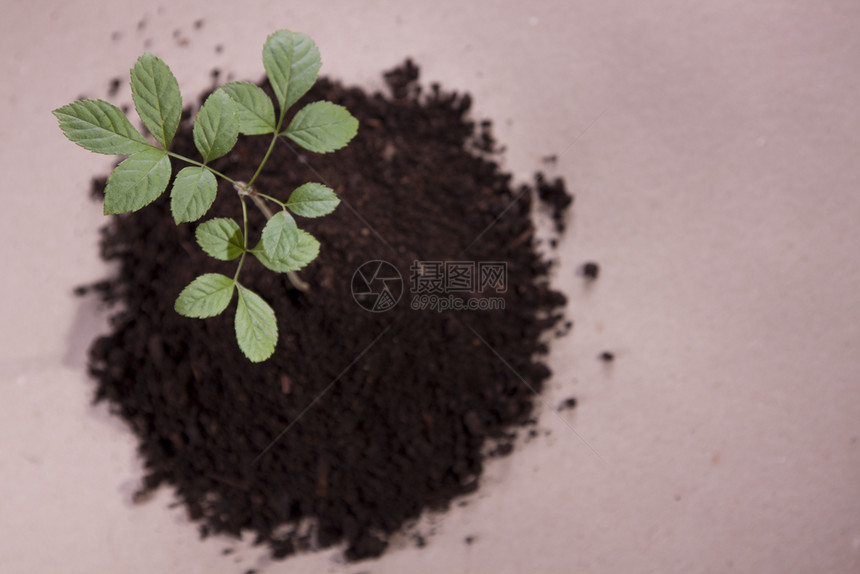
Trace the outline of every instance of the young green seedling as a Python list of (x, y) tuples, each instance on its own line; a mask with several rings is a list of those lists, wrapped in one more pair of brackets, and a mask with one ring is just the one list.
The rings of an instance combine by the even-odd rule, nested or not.
[[(300, 109), (284, 128), (286, 112), (315, 84), (321, 63), (318, 49), (307, 35), (281, 30), (268, 37), (263, 50), (263, 64), (275, 95), (274, 103), (259, 86), (245, 82), (231, 82), (215, 90), (203, 103), (193, 122), (193, 139), (202, 162), (169, 151), (180, 122), (182, 103), (178, 82), (165, 62), (148, 52), (139, 58), (131, 71), (131, 89), (136, 111), (155, 142), (138, 132), (120, 109), (102, 100), (79, 100), (53, 111), (66, 137), (83, 148), (97, 153), (129, 156), (117, 165), (106, 182), (104, 214), (132, 213), (161, 196), (171, 182), (171, 158), (190, 164), (175, 175), (170, 193), (172, 215), (177, 224), (197, 221), (205, 215), (216, 199), (218, 177), (230, 182), (236, 190), (242, 206), (242, 226), (230, 218), (214, 218), (200, 224), (195, 231), (198, 244), (210, 257), (226, 261), (239, 259), (233, 278), (217, 273), (203, 273), (182, 290), (175, 302), (175, 310), (186, 317), (207, 318), (223, 313), (237, 292), (235, 328), (239, 348), (253, 363), (268, 359), (275, 350), (278, 334), (275, 313), (269, 304), (238, 281), (248, 252), (273, 272), (290, 274), (295, 285), (306, 285), (294, 274), (316, 258), (321, 245), (312, 235), (299, 228), (291, 213), (301, 217), (319, 217), (331, 213), (340, 201), (332, 189), (319, 183), (307, 183), (295, 189), (285, 202), (253, 188), (279, 137), (285, 137), (311, 152), (327, 153), (344, 147), (357, 134), (358, 122), (344, 107), (326, 101), (314, 102)], [(271, 143), (248, 183), (237, 181), (211, 168), (210, 162), (230, 152), (240, 135), (271, 135)], [(246, 199), (250, 198), (268, 217), (259, 242), (250, 248)], [(281, 210), (272, 215), (265, 202), (276, 204)]]

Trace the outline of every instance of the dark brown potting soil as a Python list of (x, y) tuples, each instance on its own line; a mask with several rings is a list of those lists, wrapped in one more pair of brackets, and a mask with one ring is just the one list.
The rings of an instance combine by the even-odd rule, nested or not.
[[(344, 543), (350, 561), (382, 554), (389, 536), (427, 509), (445, 509), (454, 498), (478, 489), (485, 457), (509, 454), (517, 427), (534, 421), (533, 404), (550, 372), (538, 359), (546, 350), (542, 335), (556, 324), (565, 297), (547, 287), (548, 264), (535, 252), (531, 206), (539, 187), (554, 207), (560, 228), (570, 199), (561, 182), (538, 180), (534, 188), (512, 188), (510, 176), (499, 170), (490, 124), (469, 121), (470, 96), (419, 87), (417, 67), (409, 63), (385, 75), (392, 94), (386, 97), (321, 79), (305, 100), (327, 99), (346, 106), (362, 123), (358, 135), (346, 149), (320, 157), (279, 142), (257, 185), (260, 191), (283, 198), (304, 181), (323, 181), (344, 200), (333, 215), (299, 222), (322, 243), (321, 256), (299, 275), (313, 287), (307, 294), (293, 289), (285, 276), (268, 272), (251, 257), (245, 263), (240, 281), (263, 296), (278, 313), (280, 337), (274, 357), (261, 364), (251, 364), (237, 348), (233, 324), (236, 301), (219, 317), (203, 320), (180, 317), (172, 307), (178, 294), (198, 273), (219, 272), (232, 276), (236, 262), (224, 263), (207, 257), (194, 242), (194, 225), (174, 225), (166, 196), (137, 213), (112, 218), (102, 233), (102, 257), (118, 264), (117, 276), (94, 287), (106, 301), (117, 304), (110, 333), (91, 345), (91, 372), (97, 382), (96, 400), (106, 400), (137, 434), (146, 473), (141, 497), (163, 484), (172, 486), (203, 534), (251, 532), (277, 556)], [(506, 262), (507, 289), (457, 297), (502, 297), (504, 310), (437, 312), (411, 309), (411, 281), (415, 261)], [(391, 262), (403, 277), (403, 297), (394, 309), (376, 314), (359, 307), (350, 291), (355, 270), (371, 259)], [(268, 146), (268, 137), (242, 137), (235, 149), (212, 167), (245, 182)], [(211, 216), (241, 218), (240, 201), (230, 185), (222, 183)], [(187, 113), (172, 149), (196, 158)], [(250, 207), (255, 242), (264, 219)]]

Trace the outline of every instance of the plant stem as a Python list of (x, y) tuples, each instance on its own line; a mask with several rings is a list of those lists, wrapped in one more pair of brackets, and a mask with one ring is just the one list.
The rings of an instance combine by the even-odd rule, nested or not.
[[(273, 214), (263, 199), (264, 197), (280, 204), (280, 202), (265, 195), (247, 191), (250, 187), (250, 184), (246, 184), (244, 188), (239, 184), (234, 184), (241, 197), (243, 193), (250, 196), (256, 207), (263, 213), (267, 220), (272, 218)], [(310, 292), (310, 286), (307, 282), (303, 281), (299, 275), (294, 271), (289, 271), (287, 274), (288, 279), (295, 288), (303, 292)], [(247, 228), (244, 236), (247, 243)], [(244, 197), (243, 199), (243, 211), (245, 208)]]
[[(275, 198), (265, 194), (257, 192), (253, 197), (259, 201), (258, 205), (263, 205), (267, 211), (268, 209), (262, 201), (258, 199), (261, 198), (266, 199), (281, 206), (284, 209), (286, 209), (286, 204), (280, 201)], [(272, 215), (268, 215), (269, 219)], [(264, 213), (268, 213), (265, 210)]]
[(272, 138), (268, 148), (255, 173), (247, 184), (247, 187), (249, 190), (260, 174), (264, 166), (267, 162), (276, 144), (282, 126), (285, 118), (286, 108), (280, 110), (277, 126), (272, 134)]
[(251, 195), (252, 200), (257, 208), (266, 216), (267, 220), (272, 218), (273, 214), (261, 197), (266, 197), (259, 194)]
[[(274, 148), (278, 136), (277, 129), (273, 135), (272, 139), (268, 148), (265, 154), (256, 171), (250, 180), (246, 185), (250, 188), (253, 184), (260, 174), (264, 166), (268, 160)], [(280, 128), (280, 123), (278, 127)]]
[(248, 241), (248, 226), (247, 209), (244, 196), (240, 194), (240, 199), (242, 207), (243, 217), (243, 251), (238, 266), (234, 275), (234, 282), (238, 283), (238, 277), (241, 271), (247, 253)]
[(244, 198), (241, 194), (240, 199), (242, 205), (243, 219), (243, 247), (247, 252), (248, 244), (248, 226), (247, 209)]
[[(264, 198), (278, 204), (286, 210), (286, 205), (273, 197), (255, 192), (252, 187), (273, 152), (284, 117), (282, 109), (277, 127), (273, 134), (269, 147), (251, 179), (246, 183), (236, 181), (204, 164), (176, 153), (168, 151), (169, 156), (203, 168), (207, 169), (215, 175), (231, 183), (239, 194), (242, 205), (244, 231), (244, 250), (234, 277), (234, 282), (238, 279), (247, 251), (248, 234), (247, 225), (247, 211), (244, 196), (249, 196), (260, 211), (266, 216), (267, 220), (272, 218), (273, 214), (265, 203)], [(303, 281), (295, 271), (288, 271), (287, 277), (295, 288), (303, 292), (310, 292), (310, 286), (307, 282)]]
[(207, 165), (173, 152), (167, 151), (168, 155), (175, 158), (197, 166), (202, 167), (208, 170), (215, 175), (229, 182), (235, 186), (240, 186), (240, 184), (234, 180)]

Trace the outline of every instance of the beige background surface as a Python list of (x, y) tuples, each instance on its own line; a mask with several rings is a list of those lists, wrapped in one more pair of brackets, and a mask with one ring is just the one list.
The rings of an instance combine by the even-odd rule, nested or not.
[[(650, 572), (860, 572), (860, 255), (860, 3), (849, 0), (683, 2), (667, 0), (585, 2), (308, 2), (278, 1), (133, 3), (127, 0), (4, 0), (0, 32), (0, 124), (3, 207), (0, 218), (3, 270), (0, 363), (0, 570), (5, 572), (234, 573), (263, 565), (267, 572), (645, 573)], [(491, 118), (508, 152), (504, 166), (525, 181), (548, 154), (559, 154), (557, 168), (577, 197), (571, 228), (561, 245), (557, 284), (570, 295), (568, 313), (577, 327), (552, 347), (554, 377), (541, 408), (541, 427), (552, 432), (489, 466), (480, 491), (467, 506), (429, 519), (437, 531), (423, 551), (400, 543), (380, 561), (343, 566), (333, 550), (270, 565), (253, 549), (222, 557), (229, 540), (200, 541), (165, 489), (147, 506), (129, 504), (140, 474), (131, 433), (103, 407), (91, 407), (84, 352), (93, 336), (106, 328), (104, 311), (71, 296), (71, 287), (106, 276), (96, 248), (100, 210), (85, 198), (90, 178), (106, 171), (112, 160), (86, 152), (65, 141), (49, 111), (83, 94), (104, 98), (111, 78), (123, 76), (146, 46), (170, 63), (188, 100), (208, 85), (213, 66), (251, 81), (261, 77), (260, 49), (267, 34), (282, 26), (309, 33), (321, 47), (324, 73), (367, 88), (381, 88), (380, 72), (413, 55), (425, 78), (473, 93), (475, 116)], [(586, 258), (603, 264), (603, 277), (587, 292), (574, 270)], [(598, 457), (552, 413), (556, 404), (574, 393), (581, 406), (563, 416), (597, 452)], [(604, 348), (615, 350), (619, 360), (608, 370), (594, 358)]]

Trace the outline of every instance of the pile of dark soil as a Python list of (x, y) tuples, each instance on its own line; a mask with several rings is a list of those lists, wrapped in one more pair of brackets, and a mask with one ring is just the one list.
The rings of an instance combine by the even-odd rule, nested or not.
[[(91, 346), (91, 372), (97, 382), (96, 400), (106, 400), (137, 434), (146, 472), (142, 496), (163, 484), (170, 484), (204, 534), (253, 532), (278, 557), (346, 542), (346, 558), (355, 560), (382, 554), (389, 536), (427, 509), (445, 509), (454, 498), (477, 489), (485, 456), (509, 454), (517, 426), (533, 421), (533, 399), (551, 372), (535, 358), (547, 350), (540, 336), (555, 324), (565, 297), (547, 287), (548, 264), (534, 251), (531, 203), (539, 190), (563, 210), (570, 201), (560, 181), (516, 189), (494, 161), (496, 146), (488, 124), (469, 121), (470, 96), (444, 92), (437, 86), (422, 94), (415, 65), (408, 63), (385, 75), (392, 95), (371, 94), (322, 79), (305, 99), (327, 99), (346, 106), (362, 123), (354, 143), (335, 154), (308, 156), (280, 143), (259, 181), (259, 189), (282, 198), (304, 181), (324, 181), (344, 199), (334, 215), (299, 223), (322, 242), (321, 256), (300, 274), (313, 288), (308, 294), (293, 289), (285, 277), (267, 271), (249, 257), (241, 281), (269, 301), (278, 315), (280, 336), (275, 356), (263, 364), (251, 364), (239, 352), (233, 330), (235, 299), (224, 315), (202, 321), (176, 315), (172, 305), (181, 288), (204, 271), (232, 274), (236, 263), (221, 263), (206, 256), (194, 243), (194, 225), (174, 225), (166, 196), (138, 213), (113, 218), (102, 233), (102, 257), (119, 265), (116, 277), (95, 286), (103, 300), (117, 304), (110, 332)], [(410, 309), (409, 282), (413, 261), (505, 261), (508, 275), (503, 310), (440, 312)], [(354, 272), (369, 260), (385, 260), (399, 268), (407, 287), (402, 301), (391, 311), (373, 314), (358, 306), (349, 289)], [(245, 138), (213, 167), (236, 179), (247, 181), (269, 142), (266, 137)], [(212, 216), (240, 217), (240, 203), (231, 187), (222, 183)], [(174, 145), (175, 151), (195, 157), (187, 112)], [(252, 208), (252, 224), (259, 233), (264, 218)]]

